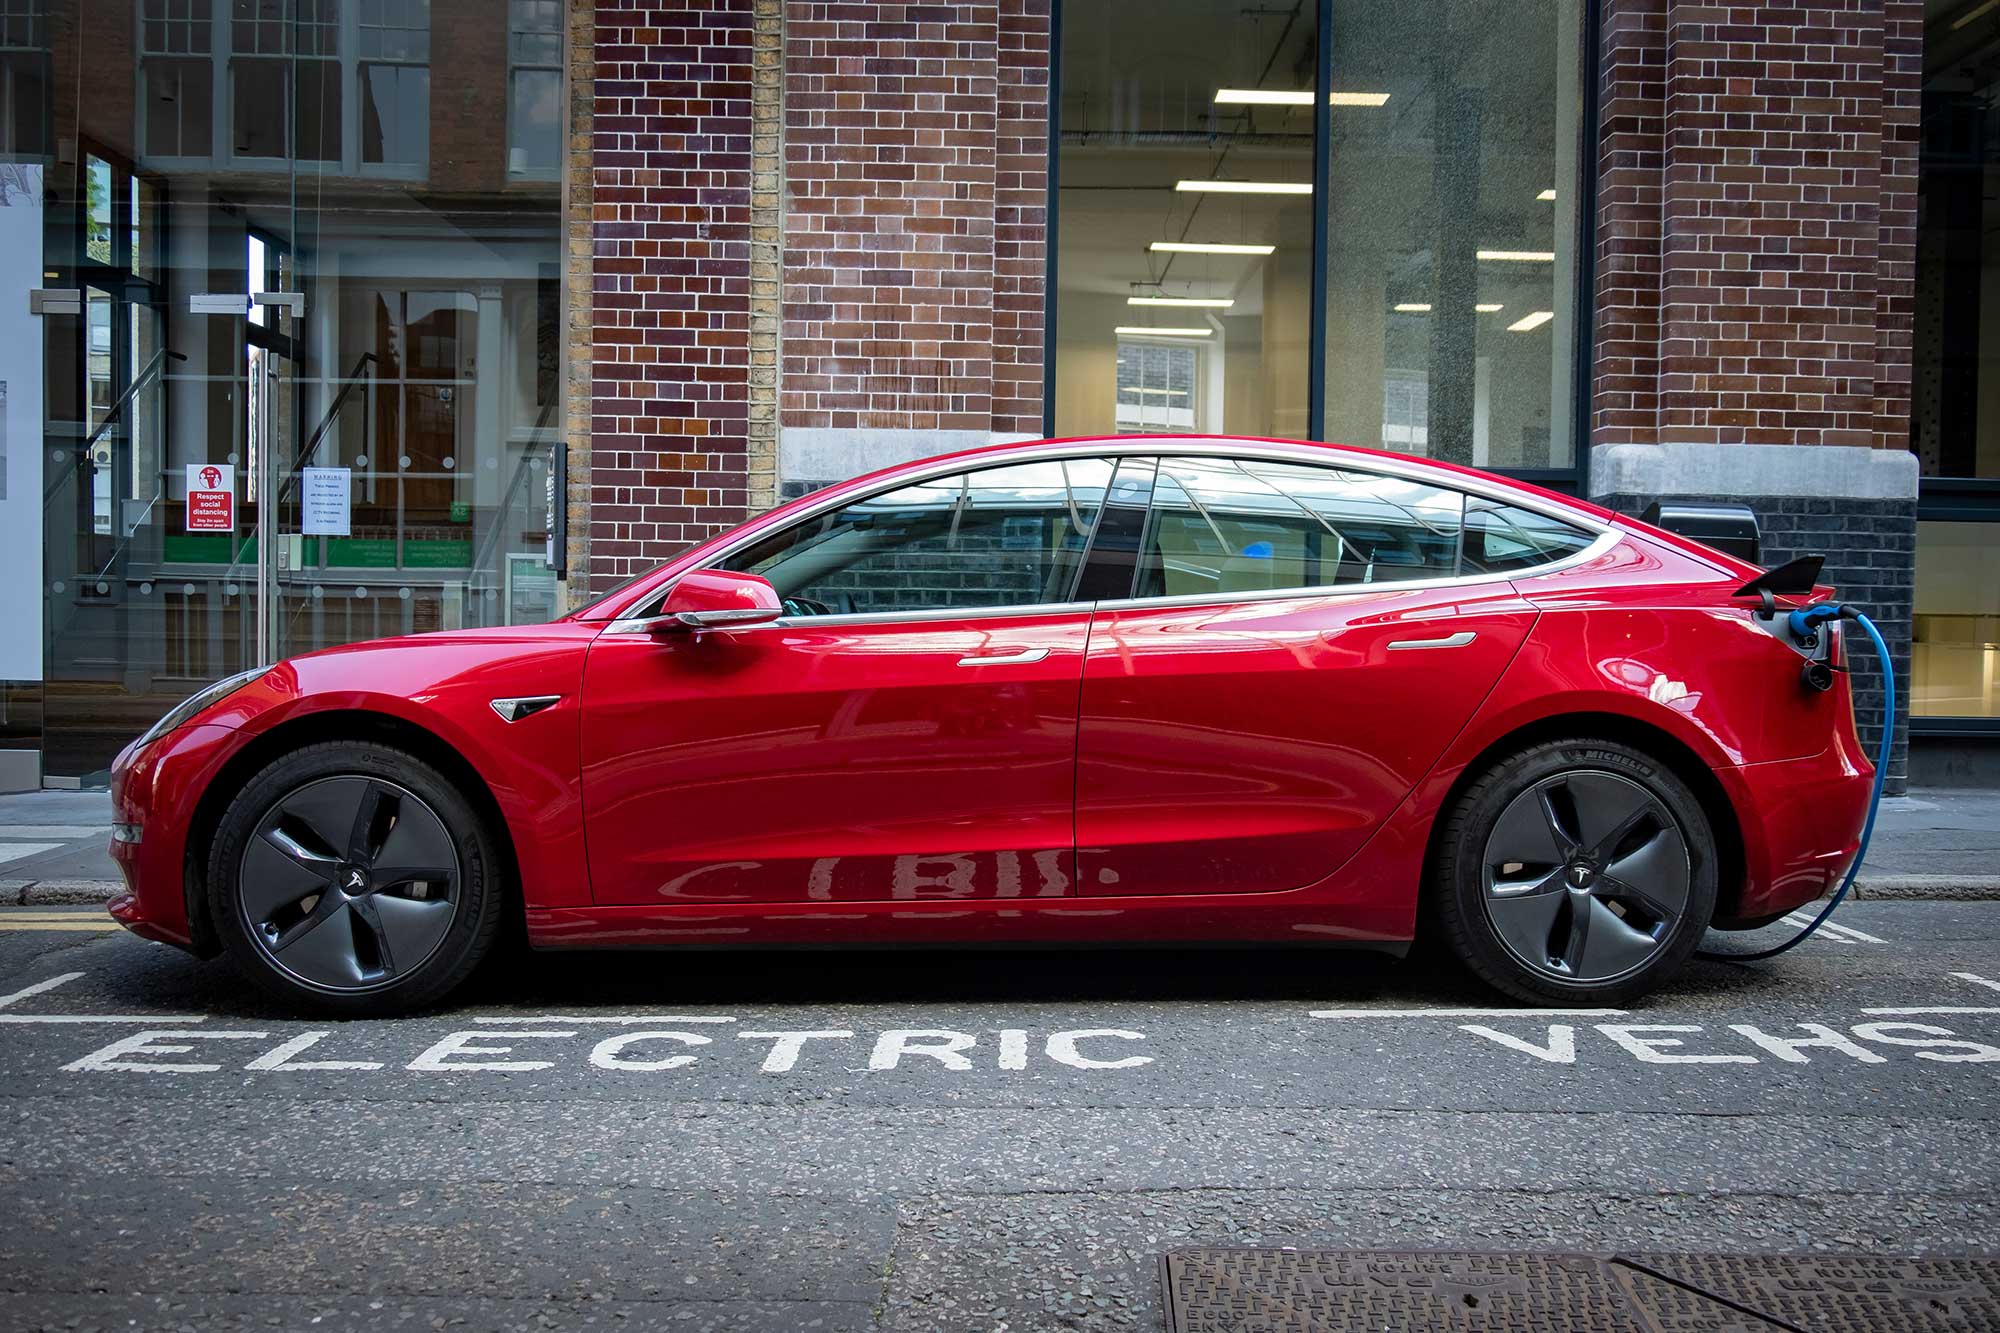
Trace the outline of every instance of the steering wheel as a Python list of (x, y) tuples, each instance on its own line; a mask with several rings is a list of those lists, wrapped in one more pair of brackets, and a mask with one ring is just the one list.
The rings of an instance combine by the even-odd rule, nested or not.
[(833, 614), (832, 608), (826, 604), (817, 600), (801, 596), (793, 596), (780, 599), (786, 616), (819, 615)]

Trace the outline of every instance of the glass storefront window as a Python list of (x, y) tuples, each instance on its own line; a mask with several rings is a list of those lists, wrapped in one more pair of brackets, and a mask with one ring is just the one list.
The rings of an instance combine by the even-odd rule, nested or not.
[(1910, 441), (1921, 471), (1912, 634), (1911, 713), (1916, 718), (2000, 718), (1995, 675), (2000, 672), (2000, 492), (1993, 489), (2000, 474), (2000, 10), (1963, 6), (1939, 13), (1926, 25), (1918, 182), (1917, 258)]
[(1911, 712), (1916, 717), (2000, 717), (2000, 525), (1978, 522), (1925, 522), (1917, 524), (1916, 589), (1911, 668)]
[[(0, 263), (20, 259), (18, 285), (78, 291), (76, 314), (26, 315), (0, 372), (0, 400), (35, 403), (24, 450), (40, 426), (41, 492), (41, 745), (46, 776), (91, 779), (149, 722), (205, 682), (258, 662), (365, 637), (548, 619), (559, 610), (550, 483), (560, 455), (560, 193), (554, 177), (523, 180), (491, 126), (432, 117), (433, 5), (415, 0), (52, 0), (40, 62), (71, 82), (34, 108), (74, 156), (0, 163), (0, 225), (12, 226)], [(503, 106), (518, 70), (496, 40), (482, 61), (454, 65), (452, 95)], [(234, 528), (194, 523), (189, 471), (233, 492)], [(448, 188), (428, 181), (433, 145), (452, 168)], [(560, 40), (563, 4), (549, 0), (536, 13)], [(0, 24), (0, 55), (17, 25)]]
[[(1316, 5), (1243, 10), (1189, 0), (1147, 7), (1144, 23), (1114, 0), (1073, 0), (1062, 8), (1053, 430), (1060, 435), (1145, 430), (1307, 437), (1312, 374), (1325, 377), (1321, 438), (1510, 470), (1566, 469), (1575, 465), (1574, 355), (1582, 311), (1575, 284), (1581, 211), (1582, 5), (1572, 0), (1524, 0), (1499, 24), (1491, 7), (1468, 0), (1402, 6), (1334, 0), (1328, 89), (1315, 90), (1319, 37)], [(1329, 113), (1325, 309), (1312, 309), (1314, 112), (1323, 93)], [(1150, 382), (1169, 348), (1189, 383)], [(1315, 319), (1323, 322), (1326, 362), (1308, 364)]]
[(1922, 93), (1911, 438), (1925, 477), (2000, 477), (2000, 12), (1980, 12), (1969, 23), (1939, 24), (1928, 36), (1925, 53), (1926, 78)]
[(1195, 0), (1168, 0), (1139, 10), (1115, 0), (1071, 0), (1062, 7), (1054, 433), (1062, 435), (1166, 429), (1301, 438), (1307, 434), (1312, 252), (1313, 96), (1317, 27), (1313, 5), (1244, 9)]
[(1572, 356), (1580, 305), (1572, 282), (1576, 263), (1581, 7), (1570, 0), (1518, 0), (1500, 23), (1492, 6), (1463, 0), (1417, 5), (1335, 2), (1328, 228), (1326, 439), (1501, 469), (1562, 468), (1573, 463)]

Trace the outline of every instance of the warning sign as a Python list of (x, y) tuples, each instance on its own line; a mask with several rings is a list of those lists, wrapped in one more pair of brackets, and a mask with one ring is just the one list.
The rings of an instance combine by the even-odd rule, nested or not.
[(190, 463), (186, 465), (186, 530), (190, 532), (233, 531), (235, 526), (234, 509), (235, 468), (232, 464)]

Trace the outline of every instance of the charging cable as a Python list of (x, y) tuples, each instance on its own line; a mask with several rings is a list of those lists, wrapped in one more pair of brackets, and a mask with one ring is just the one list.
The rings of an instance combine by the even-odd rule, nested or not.
[(1881, 634), (1868, 617), (1852, 607), (1831, 603), (1819, 603), (1789, 612), (1789, 627), (1795, 638), (1812, 643), (1821, 623), (1841, 619), (1853, 620), (1864, 631), (1874, 646), (1881, 666), (1884, 691), (1882, 726), (1868, 810), (1855, 855), (1839, 888), (1811, 922), (1794, 937), (1778, 945), (1759, 951), (1745, 953), (1698, 950), (1694, 956), (1711, 961), (1747, 962), (1771, 958), (1789, 951), (1813, 935), (1836, 909), (1852, 887), (1865, 857), (1880, 801), (1891, 754), (1896, 706), (1896, 681), (1889, 651)]

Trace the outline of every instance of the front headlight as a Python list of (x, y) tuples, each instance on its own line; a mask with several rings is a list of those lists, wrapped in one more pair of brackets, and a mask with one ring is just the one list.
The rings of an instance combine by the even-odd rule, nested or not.
[(225, 678), (207, 686), (171, 709), (147, 730), (137, 744), (140, 749), (171, 733), (202, 710), (267, 674), (272, 668), (268, 666), (261, 666)]

